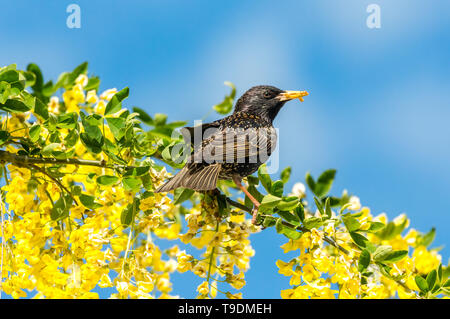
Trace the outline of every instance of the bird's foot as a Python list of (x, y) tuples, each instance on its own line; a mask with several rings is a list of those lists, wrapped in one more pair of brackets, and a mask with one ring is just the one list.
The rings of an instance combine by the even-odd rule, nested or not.
[(256, 225), (256, 221), (258, 213), (258, 208), (260, 207), (256, 207), (252, 209), (252, 224), (255, 225)]

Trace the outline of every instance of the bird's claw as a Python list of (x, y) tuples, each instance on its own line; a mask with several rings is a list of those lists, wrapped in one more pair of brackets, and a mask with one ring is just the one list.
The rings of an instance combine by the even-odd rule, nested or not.
[(256, 221), (258, 213), (258, 207), (256, 207), (252, 209), (252, 224), (255, 225), (256, 225)]

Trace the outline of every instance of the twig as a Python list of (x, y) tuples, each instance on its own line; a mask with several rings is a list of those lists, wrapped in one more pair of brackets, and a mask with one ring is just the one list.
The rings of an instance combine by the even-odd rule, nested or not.
[(51, 179), (64, 191), (69, 195), (77, 206), (79, 205), (77, 201), (73, 196), (69, 190), (56, 178), (47, 173), (44, 168), (32, 164), (28, 164), (28, 167), (34, 168), (34, 169), (39, 171)]
[[(252, 214), (252, 210), (246, 206), (231, 199), (227, 197), (226, 199), (229, 204), (240, 209)], [(322, 237), (326, 242), (335, 247), (347, 255), (349, 254), (348, 250), (347, 250), (338, 244), (331, 238), (327, 236)], [(282, 224), (288, 227), (305, 232), (310, 232), (310, 230), (302, 226), (296, 226), (289, 223), (285, 221), (281, 221)]]
[(14, 164), (14, 165), (23, 167), (32, 164), (52, 164), (75, 165), (94, 166), (99, 167), (115, 169), (116, 168), (120, 168), (124, 169), (135, 168), (135, 166), (122, 165), (118, 164), (108, 164), (106, 160), (99, 160), (101, 161), (93, 160), (77, 159), (75, 158), (67, 159), (45, 158), (33, 157), (25, 155), (18, 155), (4, 150), (0, 150), (0, 162), (8, 162)]
[[(323, 238), (326, 242), (335, 247), (344, 253), (344, 254), (349, 255), (349, 251), (344, 248), (338, 244), (331, 238), (325, 235)], [(226, 199), (229, 204), (240, 209), (252, 214), (252, 210), (246, 206), (227, 197)], [(310, 230), (302, 226), (296, 226), (284, 221), (281, 221), (282, 224), (288, 227), (305, 232), (310, 232)], [(400, 281), (393, 279), (391, 280), (393, 280), (403, 288), (407, 292), (412, 292), (412, 290), (406, 286), (406, 284)]]

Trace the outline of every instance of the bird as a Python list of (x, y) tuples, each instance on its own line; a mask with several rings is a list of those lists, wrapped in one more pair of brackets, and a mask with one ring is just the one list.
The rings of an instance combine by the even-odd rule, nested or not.
[(259, 166), (266, 162), (274, 149), (276, 144), (276, 131), (273, 125), (273, 121), (286, 102), (297, 98), (303, 103), (303, 97), (308, 95), (308, 91), (298, 91), (282, 90), (276, 87), (268, 85), (260, 85), (249, 88), (237, 101), (232, 114), (219, 120), (191, 127), (185, 127), (180, 130), (184, 138), (193, 148), (184, 167), (173, 177), (154, 191), (158, 193), (170, 191), (181, 187), (199, 191), (216, 190), (218, 180), (232, 180), (239, 189), (243, 191), (253, 204), (252, 215), (252, 221), (255, 225), (260, 203), (248, 191), (242, 184), (242, 179), (252, 174), (258, 170)]

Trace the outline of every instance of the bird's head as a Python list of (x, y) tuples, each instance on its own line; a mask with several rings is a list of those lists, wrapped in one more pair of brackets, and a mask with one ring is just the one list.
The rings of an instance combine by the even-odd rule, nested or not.
[(308, 95), (308, 92), (304, 91), (285, 91), (272, 86), (260, 85), (262, 86), (255, 86), (246, 91), (237, 101), (234, 112), (244, 112), (258, 115), (267, 118), (272, 122), (281, 108), (287, 101), (298, 98), (302, 101), (304, 96)]

